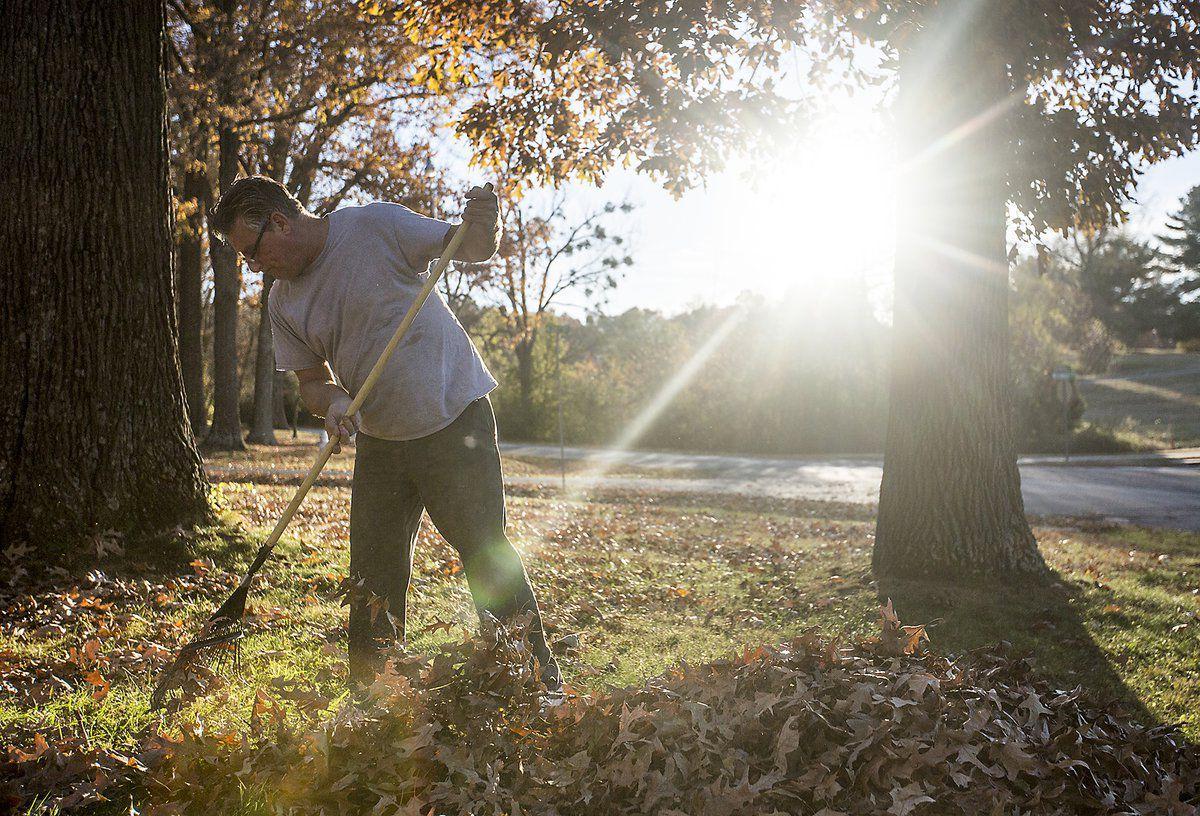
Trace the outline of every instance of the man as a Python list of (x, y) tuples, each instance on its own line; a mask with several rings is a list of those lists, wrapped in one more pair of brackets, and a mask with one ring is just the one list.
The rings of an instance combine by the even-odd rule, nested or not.
[[(555, 689), (562, 684), (558, 667), (546, 644), (538, 607), (521, 559), (505, 535), (505, 507), (494, 416), (488, 395), (497, 385), (468, 336), (439, 295), (427, 300), (357, 416), (346, 411), (419, 291), (430, 262), (441, 254), (456, 229), (468, 229), (455, 259), (473, 262), (488, 260), (498, 248), (499, 206), (490, 184), (468, 191), (463, 224), (458, 228), (390, 202), (342, 208), (322, 218), (310, 214), (274, 179), (258, 176), (236, 180), (222, 196), (212, 215), (212, 224), (242, 256), (251, 270), (274, 276), (268, 302), (278, 370), (296, 370), (303, 402), (312, 414), (325, 417), (325, 428), (338, 447), (357, 434), (350, 523), (350, 575), (362, 589), (352, 592), (349, 626), (349, 664), (351, 685), (369, 684), (378, 670), (380, 648), (403, 634), (412, 555), (423, 509), (460, 556), (477, 610), (505, 621), (527, 612), (533, 617), (528, 636), (546, 685)], [(389, 614), (371, 613), (370, 598), (385, 598)]]

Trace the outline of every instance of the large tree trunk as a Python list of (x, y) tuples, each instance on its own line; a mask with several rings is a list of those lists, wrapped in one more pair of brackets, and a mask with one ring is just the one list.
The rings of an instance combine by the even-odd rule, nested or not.
[(1008, 576), (1046, 571), (1024, 513), (1013, 439), (1008, 358), (1005, 155), (1008, 84), (1003, 61), (976, 37), (983, 26), (963, 22), (964, 9), (953, 5), (944, 12), (958, 19), (931, 22), (901, 54), (899, 116), (904, 167), (899, 205), (894, 318), (894, 342), (890, 408), (873, 563), (878, 574), (910, 577)]
[(203, 194), (197, 192), (197, 187), (207, 185), (201, 176), (198, 184), (191, 173), (182, 190), (184, 198), (195, 203), (196, 209), (189, 215), (181, 233), (178, 260), (178, 302), (180, 359), (189, 419), (195, 438), (203, 438), (207, 427), (207, 406), (204, 389), (204, 371), (202, 339), (202, 290), (204, 257), (202, 244), (203, 216), (201, 210)]
[[(212, 425), (203, 446), (210, 450), (244, 450), (239, 412), (239, 398), (240, 390), (237, 339), (238, 310), (241, 286), (241, 272), (236, 253), (228, 242), (218, 239), (210, 228), (209, 248), (214, 274), (213, 383), (214, 403)], [(221, 191), (225, 191), (237, 177), (238, 137), (224, 121), (219, 132), (219, 180)]]
[(201, 464), (188, 429), (175, 337), (172, 273), (172, 211), (168, 183), (163, 58), (164, 11), (161, 4), (116, 5), (64, 1), (23, 2), (6, 9), (0, 39), (0, 81), (6, 103), (0, 118), (0, 153), (14, 159), (6, 171), (0, 229), (6, 240), (0, 267), (0, 543), (78, 546), (80, 537), (110, 530), (135, 533), (203, 520), (209, 513)]
[(258, 340), (255, 367), (255, 380), (252, 427), (247, 440), (255, 444), (274, 445), (278, 444), (274, 432), (274, 407), (273, 390), (275, 377), (272, 332), (268, 311), (269, 291), (275, 278), (264, 272), (259, 308)]

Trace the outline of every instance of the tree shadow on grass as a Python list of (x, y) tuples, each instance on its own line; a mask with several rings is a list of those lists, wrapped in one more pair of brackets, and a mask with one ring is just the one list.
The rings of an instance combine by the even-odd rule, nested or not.
[(238, 572), (247, 566), (261, 542), (251, 536), (230, 518), (221, 518), (211, 525), (146, 534), (135, 538), (97, 537), (71, 543), (49, 552), (28, 553), (15, 563), (12, 578), (0, 586), (0, 616), (16, 596), (58, 592), (84, 582), (89, 573), (100, 572), (108, 577), (157, 583), (194, 572), (193, 561), (207, 559), (220, 569)]
[(1047, 583), (956, 583), (879, 578), (880, 602), (890, 599), (904, 624), (937, 623), (928, 630), (936, 651), (951, 656), (1006, 640), (1014, 646), (1014, 656), (1030, 656), (1037, 674), (1061, 689), (1081, 687), (1096, 704), (1114, 703), (1127, 716), (1146, 725), (1160, 724), (1161, 720), (1149, 711), (1115, 668), (1112, 655), (1105, 652), (1093, 639), (1075, 607), (1081, 603), (1083, 594), (1079, 585), (1054, 571)]

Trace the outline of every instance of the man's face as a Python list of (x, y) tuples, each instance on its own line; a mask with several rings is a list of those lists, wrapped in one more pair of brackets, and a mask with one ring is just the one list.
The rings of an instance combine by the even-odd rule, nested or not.
[(281, 213), (273, 213), (261, 229), (248, 225), (242, 217), (237, 218), (227, 237), (231, 245), (242, 257), (252, 271), (266, 273), (285, 280), (296, 278), (303, 270), (304, 266), (292, 222)]

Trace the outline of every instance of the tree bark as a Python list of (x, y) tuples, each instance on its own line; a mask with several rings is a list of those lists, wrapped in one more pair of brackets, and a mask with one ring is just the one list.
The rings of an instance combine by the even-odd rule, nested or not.
[(189, 418), (193, 434), (198, 439), (203, 438), (207, 428), (207, 405), (204, 389), (204, 368), (202, 338), (202, 309), (203, 251), (202, 241), (203, 215), (200, 209), (204, 198), (203, 187), (207, 184), (201, 176), (198, 181), (190, 172), (183, 186), (182, 197), (198, 203), (197, 209), (192, 212), (180, 233), (178, 280), (177, 294), (178, 302), (180, 359)]
[(958, 20), (933, 21), (902, 50), (898, 110), (904, 168), (899, 203), (895, 290), (893, 358), (889, 416), (873, 563), (878, 574), (902, 577), (1003, 577), (1046, 572), (1024, 512), (1013, 437), (1008, 356), (1008, 272), (1006, 252), (1005, 105), (1010, 90), (1004, 63), (977, 35), (985, 26), (964, 25), (958, 7)]
[[(210, 255), (214, 273), (213, 383), (214, 401), (212, 425), (204, 443), (205, 450), (244, 450), (239, 410), (240, 389), (237, 342), (238, 310), (241, 286), (241, 272), (236, 253), (228, 243), (216, 237), (210, 226), (209, 235)], [(237, 179), (238, 136), (226, 122), (222, 122), (219, 132), (219, 182), (222, 193)]]
[(290, 393), (291, 388), (288, 378), (293, 375), (289, 372), (275, 371), (274, 376), (274, 381), (272, 389), (272, 394), (274, 406), (274, 425), (276, 429), (288, 429), (293, 431), (295, 437), (295, 418), (296, 412), (291, 404)]
[(257, 444), (270, 445), (278, 445), (274, 432), (274, 405), (273, 392), (275, 375), (272, 333), (268, 311), (269, 291), (275, 279), (271, 275), (264, 273), (259, 308), (258, 339), (255, 366), (255, 380), (252, 427), (247, 441)]
[[(274, 363), (273, 338), (268, 309), (270, 290), (275, 278), (264, 272), (259, 305), (252, 426), (247, 441), (257, 444), (278, 445), (274, 432), (277, 400), (274, 395), (276, 376)], [(282, 182), (287, 162), (288, 150), (295, 127), (280, 126), (276, 131), (267, 156), (267, 173), (276, 180)]]
[(533, 406), (534, 364), (533, 356), (535, 345), (536, 335), (531, 334), (518, 340), (514, 350), (517, 362), (517, 375), (519, 391), (520, 416), (520, 423), (518, 428), (514, 429), (521, 437), (528, 439), (534, 438), (535, 427)]
[(164, 9), (161, 4), (114, 5), (60, 0), (53, 2), (22, 2), (7, 10), (0, 32), (0, 88), (7, 103), (0, 115), (0, 152), (14, 158), (4, 176), (0, 228), (6, 243), (0, 262), (0, 501), (0, 542), (7, 545), (29, 544), (40, 551), (79, 544), (81, 538), (108, 530), (136, 534), (208, 519), (207, 487), (187, 422), (176, 340), (172, 260), (173, 231), (167, 160), (163, 47)]

